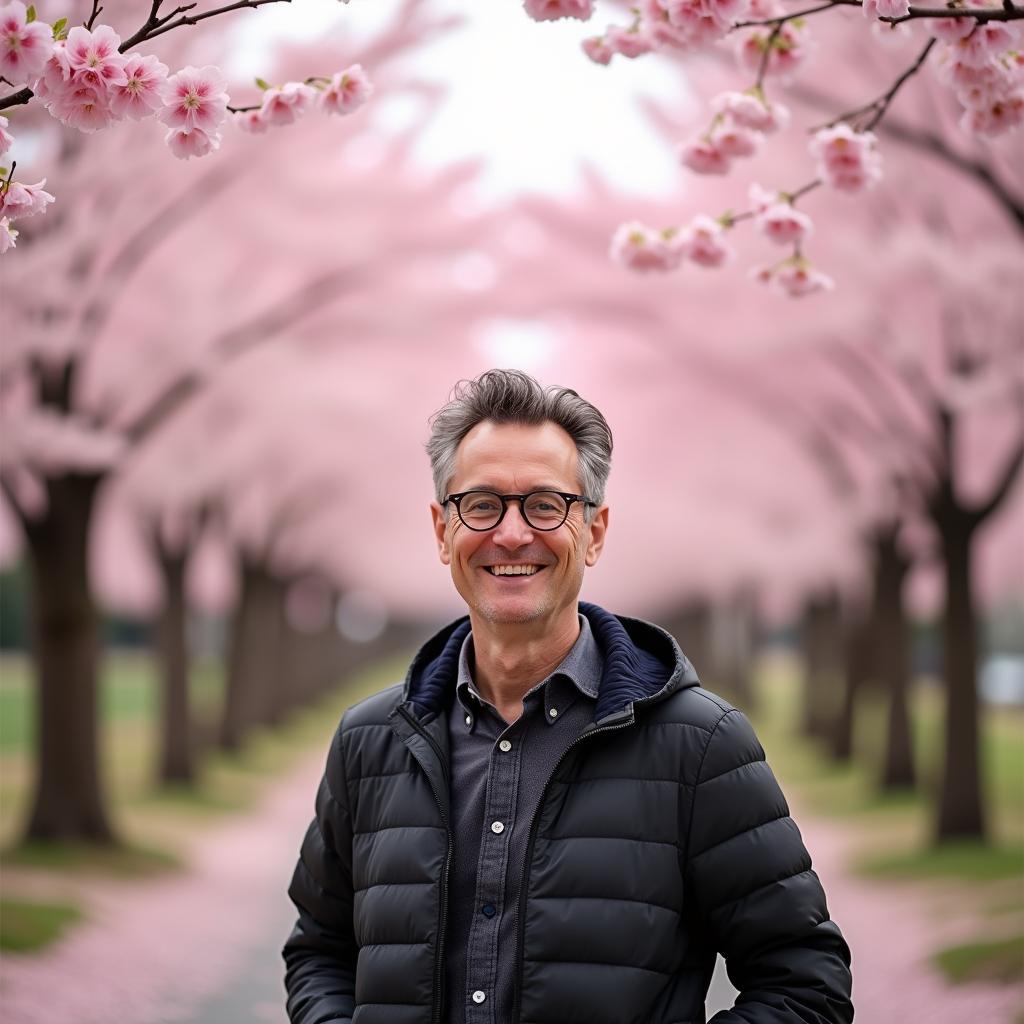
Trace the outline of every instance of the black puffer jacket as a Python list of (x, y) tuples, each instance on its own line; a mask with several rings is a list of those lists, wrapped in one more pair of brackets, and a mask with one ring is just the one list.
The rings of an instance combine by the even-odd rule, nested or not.
[[(606, 661), (594, 719), (556, 766), (531, 827), (520, 915), (517, 1024), (704, 1024), (704, 1001), (717, 951), (721, 951), (740, 996), (734, 1009), (714, 1016), (714, 1023), (851, 1021), (849, 950), (827, 911), (824, 893), (760, 745), (743, 715), (703, 688), (672, 637), (658, 627), (580, 603)], [(356, 1024), (431, 1024), (442, 1021), (448, 866), (451, 858), (446, 702), (454, 683), (460, 646), (470, 627), (464, 618), (439, 633), (419, 651), (405, 680), (346, 711), (332, 743), (315, 808), (289, 891), (300, 916), (284, 948), (289, 1017), (294, 1024), (352, 1020)]]

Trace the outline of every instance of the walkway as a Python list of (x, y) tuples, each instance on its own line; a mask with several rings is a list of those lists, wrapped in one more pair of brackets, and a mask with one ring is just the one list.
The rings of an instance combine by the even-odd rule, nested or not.
[[(285, 891), (310, 813), (323, 758), (320, 753), (269, 788), (259, 810), (203, 831), (192, 851), (193, 870), (184, 876), (143, 883), (105, 881), (90, 886), (91, 921), (39, 956), (6, 955), (0, 963), (0, 1017), (8, 1024), (172, 1024), (284, 1024), (281, 947), (294, 915)], [(927, 954), (950, 923), (932, 919), (921, 891), (914, 886), (867, 882), (849, 876), (842, 866), (848, 827), (797, 817), (828, 894), (830, 909), (854, 950), (856, 1017), (867, 1024), (903, 1024), (907, 1022), (1011, 1024), (1024, 1005), (1023, 989), (976, 984), (951, 989), (929, 965)], [(708, 1012), (730, 1005), (733, 995), (721, 972), (713, 987)]]

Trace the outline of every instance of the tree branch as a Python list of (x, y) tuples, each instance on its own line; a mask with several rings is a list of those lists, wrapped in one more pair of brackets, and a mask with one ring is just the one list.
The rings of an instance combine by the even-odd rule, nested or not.
[[(228, 361), (242, 356), (260, 343), (271, 339), (282, 330), (291, 326), (313, 311), (328, 304), (359, 281), (360, 273), (349, 266), (324, 273), (241, 325), (225, 333), (213, 343), (213, 348)], [(199, 374), (193, 373), (169, 386), (153, 403), (125, 432), (126, 441), (133, 447), (156, 429), (198, 389), (203, 379)]]
[(987, 499), (970, 510), (970, 516), (975, 528), (999, 508), (1010, 492), (1019, 472), (1024, 464), (1024, 432), (1022, 432), (1015, 444), (1014, 448), (998, 476), (992, 491)]

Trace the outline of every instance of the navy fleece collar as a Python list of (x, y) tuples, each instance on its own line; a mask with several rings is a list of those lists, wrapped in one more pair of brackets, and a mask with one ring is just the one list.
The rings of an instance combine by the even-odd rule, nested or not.
[[(636, 700), (665, 696), (682, 687), (698, 685), (698, 676), (672, 636), (657, 626), (643, 620), (614, 615), (594, 604), (579, 602), (579, 612), (587, 618), (605, 662), (594, 715), (595, 721), (625, 710)], [(456, 684), (460, 650), (472, 627), (467, 616), (443, 628), (419, 650), (406, 676), (404, 697), (423, 714), (441, 711)]]

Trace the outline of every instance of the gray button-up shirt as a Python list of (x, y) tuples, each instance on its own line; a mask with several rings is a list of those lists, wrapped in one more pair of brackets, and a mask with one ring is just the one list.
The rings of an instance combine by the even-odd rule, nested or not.
[(471, 678), (472, 634), (466, 637), (460, 652), (456, 698), (447, 712), (451, 755), (451, 789), (454, 847), (449, 888), (449, 926), (446, 953), (446, 1000), (448, 1024), (504, 1024), (511, 1019), (515, 986), (518, 901), (529, 830), (543, 787), (565, 749), (592, 719), (604, 662), (587, 619), (580, 614), (580, 636), (559, 666), (524, 696), (522, 716), (509, 726), (494, 706), (480, 697)]

